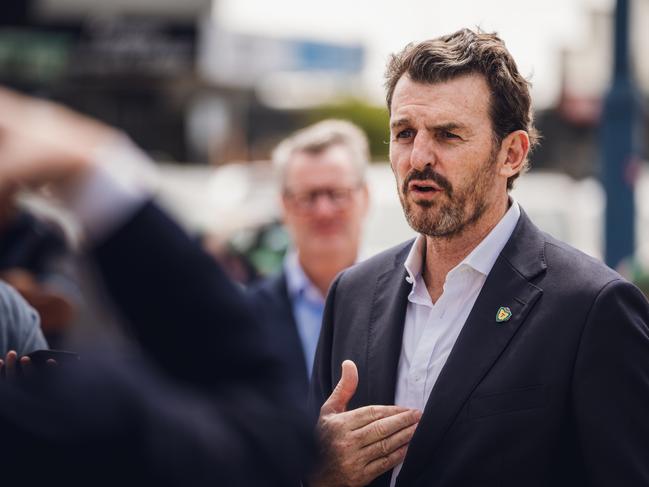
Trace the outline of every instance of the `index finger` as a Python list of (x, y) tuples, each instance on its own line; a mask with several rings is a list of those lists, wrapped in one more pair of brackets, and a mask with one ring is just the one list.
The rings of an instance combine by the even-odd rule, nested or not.
[[(417, 424), (421, 418), (422, 413), (417, 410), (409, 410), (404, 412), (378, 420), (360, 429), (356, 430), (357, 435), (363, 446), (366, 446), (386, 439), (399, 432)], [(384, 455), (390, 451), (383, 451)], [(413, 428), (411, 433), (415, 433)], [(385, 448), (385, 444), (381, 445)]]
[(393, 405), (371, 405), (341, 413), (340, 414), (340, 419), (344, 420), (349, 430), (352, 431), (363, 427), (378, 420), (392, 416), (410, 410), (410, 408)]

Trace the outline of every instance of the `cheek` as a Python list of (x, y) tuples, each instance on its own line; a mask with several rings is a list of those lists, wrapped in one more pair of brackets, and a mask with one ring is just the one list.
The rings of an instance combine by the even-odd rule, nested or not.
[(345, 224), (348, 228), (361, 228), (362, 226), (365, 212), (360, 208), (350, 208), (348, 214), (343, 216), (343, 220)]
[(309, 223), (308, 219), (306, 219), (290, 212), (286, 212), (284, 216), (284, 223), (286, 228), (293, 238), (297, 238), (299, 235), (304, 234), (307, 230)]
[(405, 177), (409, 169), (408, 159), (403, 157), (400, 158), (392, 153), (390, 156), (390, 163), (393, 174), (395, 176), (397, 183), (401, 182)]
[(395, 169), (404, 164), (404, 160), (408, 160), (408, 154), (405, 148), (404, 144), (391, 143), (389, 147), (389, 158), (394, 171)]

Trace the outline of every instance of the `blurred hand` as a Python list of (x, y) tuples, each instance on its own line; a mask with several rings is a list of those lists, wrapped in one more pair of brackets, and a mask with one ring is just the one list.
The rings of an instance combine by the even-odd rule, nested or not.
[(96, 149), (119, 135), (117, 131), (90, 118), (83, 116), (54, 103), (25, 96), (0, 87), (0, 197), (10, 194), (21, 186), (39, 187), (45, 184), (66, 185), (82, 177), (90, 166), (93, 153)]
[[(22, 356), (19, 360), (16, 351), (11, 350), (7, 352), (4, 360), (0, 357), (0, 380), (6, 380), (10, 381), (15, 379), (19, 375), (18, 372), (20, 370), (20, 375), (27, 377), (33, 375), (37, 369), (37, 368), (29, 356)], [(48, 368), (53, 368), (58, 366), (58, 362), (54, 359), (46, 359), (45, 366)], [(17, 365), (19, 362), (20, 366), (19, 370)]]
[(321, 408), (317, 428), (324, 452), (320, 467), (311, 482), (314, 487), (353, 486), (364, 486), (380, 475), (402, 462), (421, 415), (420, 411), (403, 407), (374, 405), (347, 411), (347, 405), (355, 393), (358, 383), (358, 373), (354, 362), (347, 360), (342, 363), (342, 376), (335, 389)]
[(32, 371), (31, 359), (27, 356), (22, 356), (19, 361), (16, 351), (12, 350), (7, 352), (4, 360), (0, 359), (0, 378), (10, 381), (15, 379), (18, 374), (18, 370), (17, 363), (20, 362), (21, 370), (22, 374), (26, 375), (30, 375)]

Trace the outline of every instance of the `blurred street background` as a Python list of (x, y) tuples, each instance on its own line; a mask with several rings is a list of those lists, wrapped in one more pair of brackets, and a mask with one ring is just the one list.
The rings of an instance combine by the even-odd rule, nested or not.
[[(268, 159), (275, 144), (291, 131), (314, 121), (332, 117), (349, 119), (363, 128), (369, 137), (374, 164), (369, 174), (372, 208), (365, 233), (364, 254), (368, 256), (413, 235), (403, 218), (387, 159), (388, 117), (383, 100), (383, 70), (388, 56), (408, 43), (445, 34), (466, 26), (499, 32), (532, 84), (537, 125), (543, 135), (542, 147), (532, 155), (532, 171), (518, 180), (513, 194), (539, 226), (596, 258), (606, 258), (606, 176), (603, 137), (606, 98), (614, 81), (615, 0), (473, 1), (468, 0), (388, 2), (384, 1), (212, 0), (3, 0), (0, 27), (0, 83), (29, 93), (57, 100), (123, 129), (158, 162), (159, 172), (151, 177), (163, 202), (211, 251), (241, 255), (257, 274), (275, 271), (289, 242), (278, 221), (277, 193)], [(636, 225), (630, 254), (608, 262), (644, 287), (649, 266), (649, 173), (646, 160), (649, 129), (644, 109), (649, 93), (649, 29), (649, 0), (628, 1), (628, 59), (636, 96), (637, 123), (633, 125), (633, 149), (622, 164), (623, 181), (635, 202), (635, 214), (625, 214)], [(53, 210), (30, 198), (25, 203), (48, 213)]]

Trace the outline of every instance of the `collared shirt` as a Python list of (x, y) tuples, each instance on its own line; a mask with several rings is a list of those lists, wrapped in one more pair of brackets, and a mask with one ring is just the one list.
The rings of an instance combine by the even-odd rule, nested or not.
[(291, 301), (293, 314), (301, 341), (306, 363), (306, 367), (309, 378), (311, 375), (315, 353), (319, 337), (325, 304), (325, 300), (321, 293), (309, 279), (300, 265), (297, 252), (289, 252), (284, 261), (284, 269), (286, 277), (288, 293)]
[[(434, 305), (428, 292), (422, 274), (426, 241), (422, 234), (417, 237), (404, 264), (408, 274), (406, 279), (412, 286), (408, 299), (400, 357), (398, 366), (395, 399), (396, 405), (423, 410), (437, 379), (496, 260), (513, 232), (520, 216), (520, 207), (512, 200), (512, 204), (504, 216), (485, 238), (456, 266), (446, 276), (442, 294)], [(402, 464), (393, 469), (391, 483), (393, 487)]]
[(38, 313), (15, 289), (4, 282), (0, 280), (0, 356), (3, 360), (8, 351), (15, 350), (19, 357), (40, 349), (47, 349), (48, 345), (43, 335), (40, 325), (40, 318)]

